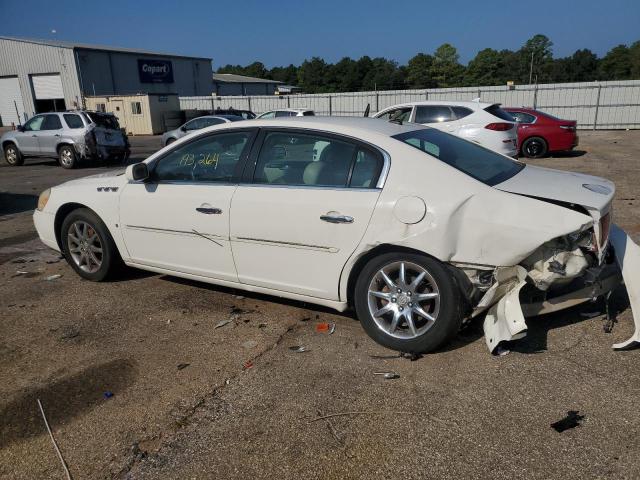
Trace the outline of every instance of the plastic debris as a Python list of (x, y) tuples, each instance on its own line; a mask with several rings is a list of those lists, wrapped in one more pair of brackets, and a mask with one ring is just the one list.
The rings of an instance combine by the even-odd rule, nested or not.
[(391, 372), (374, 372), (374, 375), (382, 376), (385, 379), (395, 379), (400, 378), (400, 375), (395, 372), (389, 371)]
[(181, 363), (177, 365), (177, 369), (180, 370), (182, 370), (186, 368), (191, 365), (188, 363)]
[(234, 298), (241, 300), (245, 298), (245, 297), (240, 295), (236, 295)]
[(250, 359), (243, 364), (243, 369), (247, 370), (253, 367), (254, 366), (252, 361)]
[(232, 319), (227, 319), (219, 322), (215, 325), (214, 329), (220, 328), (232, 322)]
[(335, 329), (336, 328), (335, 323), (325, 322), (321, 322), (316, 325), (316, 331), (319, 333), (326, 333), (330, 334), (334, 333)]
[(25, 275), (30, 273), (27, 271), (23, 271), (19, 270), (15, 272), (17, 273), (15, 274), (20, 275)]
[(308, 347), (302, 346), (290, 346), (289, 349), (294, 352), (296, 353), (300, 353), (307, 352), (310, 350)]
[(558, 421), (551, 424), (551, 427), (559, 433), (561, 433), (566, 430), (574, 428), (580, 426), (580, 422), (585, 418), (585, 415), (579, 415), (579, 411), (568, 411), (566, 416), (562, 419)]
[(60, 274), (55, 274), (47, 277), (46, 278), (47, 281), (52, 281), (62, 277), (62, 275)]
[(105, 391), (107, 392), (104, 392), (103, 396), (105, 399), (109, 399), (113, 397), (114, 396), (113, 392), (109, 391)]

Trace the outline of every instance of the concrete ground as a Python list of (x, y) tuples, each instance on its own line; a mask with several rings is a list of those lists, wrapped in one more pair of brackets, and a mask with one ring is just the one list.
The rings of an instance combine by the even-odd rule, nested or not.
[[(514, 344), (510, 355), (490, 357), (482, 337), (481, 322), (476, 321), (443, 350), (411, 362), (373, 343), (350, 313), (344, 315), (310, 305), (142, 272), (129, 272), (117, 281), (97, 284), (81, 280), (57, 254), (40, 245), (30, 218), (39, 191), (72, 178), (105, 170), (100, 165), (67, 172), (50, 160), (31, 159), (22, 167), (0, 166), (0, 478), (63, 478), (63, 473), (35, 402), (41, 400), (57, 442), (74, 478), (279, 478), (417, 478), (571, 479), (640, 477), (640, 351), (613, 352), (610, 344), (626, 339), (632, 333), (632, 319), (623, 288), (615, 293), (613, 305), (618, 317), (611, 333), (605, 333), (602, 301), (552, 315), (529, 319), (529, 337)], [(576, 155), (536, 160), (529, 163), (599, 175), (615, 180), (618, 190), (614, 206), (616, 221), (639, 240), (640, 131), (581, 132), (580, 150)], [(157, 137), (133, 138), (134, 158), (140, 159), (160, 146)], [(559, 434), (550, 426), (572, 410), (584, 416), (579, 426)], [(336, 322), (333, 335), (315, 331), (319, 322)], [(373, 373), (394, 371), (401, 377), (389, 381)], [(305, 345), (306, 353), (291, 350)]]

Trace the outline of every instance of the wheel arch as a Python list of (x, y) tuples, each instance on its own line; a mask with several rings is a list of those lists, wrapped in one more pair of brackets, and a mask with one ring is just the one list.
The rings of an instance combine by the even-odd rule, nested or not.
[(467, 304), (463, 306), (464, 311), (470, 309), (470, 298), (473, 287), (467, 275), (460, 269), (449, 263), (442, 261), (426, 252), (412, 248), (399, 245), (389, 244), (381, 244), (369, 250), (360, 256), (352, 266), (347, 279), (346, 298), (347, 304), (353, 308), (353, 303), (355, 287), (358, 278), (367, 263), (372, 259), (378, 256), (389, 253), (407, 253), (425, 256), (437, 261), (441, 263), (445, 268), (451, 272), (454, 282), (458, 287)]
[(15, 139), (8, 139), (3, 141), (1, 146), (3, 150), (3, 152), (7, 145), (12, 144), (19, 150), (20, 148), (18, 144)]
[(62, 224), (67, 216), (74, 211), (78, 209), (84, 208), (89, 210), (93, 213), (100, 218), (97, 212), (89, 207), (87, 205), (75, 202), (70, 202), (64, 204), (60, 206), (56, 212), (54, 222), (54, 231), (57, 244), (61, 252), (63, 247), (62, 245), (61, 232)]

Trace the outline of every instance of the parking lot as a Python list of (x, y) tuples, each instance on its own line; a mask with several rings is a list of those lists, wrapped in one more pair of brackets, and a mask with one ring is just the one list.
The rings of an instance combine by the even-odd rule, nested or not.
[[(634, 326), (623, 288), (614, 292), (611, 307), (615, 321), (609, 334), (602, 300), (565, 311), (528, 320), (529, 335), (504, 356), (490, 356), (483, 340), (481, 318), (473, 322), (444, 350), (416, 359), (401, 358), (371, 341), (350, 312), (342, 314), (316, 306), (148, 273), (128, 271), (116, 281), (98, 284), (81, 280), (59, 256), (39, 243), (30, 217), (40, 191), (52, 185), (115, 167), (94, 165), (72, 171), (61, 169), (53, 159), (30, 159), (21, 167), (0, 167), (0, 478), (62, 478), (63, 473), (35, 401), (40, 398), (56, 439), (74, 478), (417, 478), (638, 478), (640, 474), (640, 351), (614, 352), (610, 345), (629, 338)], [(639, 241), (640, 131), (580, 132), (580, 146), (572, 155), (529, 161), (533, 164), (603, 176), (616, 182), (615, 221)], [(132, 160), (141, 160), (160, 146), (159, 137), (132, 137)], [(570, 410), (585, 416), (577, 427), (559, 433), (549, 425), (563, 418)], [(321, 322), (336, 323), (333, 335), (316, 328)], [(400, 378), (386, 380), (374, 372), (396, 371)]]

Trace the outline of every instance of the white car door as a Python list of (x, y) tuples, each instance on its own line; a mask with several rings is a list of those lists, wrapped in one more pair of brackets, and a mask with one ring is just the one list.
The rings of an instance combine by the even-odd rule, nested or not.
[(169, 270), (225, 280), (237, 281), (229, 240), (229, 220), (231, 199), (236, 188), (243, 161), (248, 153), (256, 131), (251, 129), (228, 132), (215, 132), (178, 145), (150, 165), (150, 180), (144, 183), (134, 182), (125, 185), (120, 197), (120, 220), (125, 243), (132, 262)]
[(304, 132), (293, 129), (263, 129), (248, 165), (253, 165), (232, 199), (231, 240), (239, 281), (247, 284), (322, 298), (337, 300), (340, 274), (346, 262), (358, 245), (365, 232), (379, 196), (379, 178), (385, 169), (385, 156), (376, 149), (353, 140), (322, 133)]
[(413, 122), (427, 125), (449, 133), (455, 133), (458, 125), (455, 117), (450, 107), (445, 105), (416, 105)]

